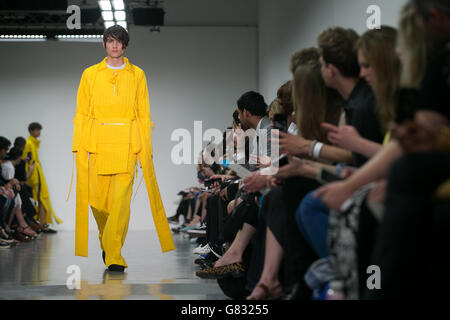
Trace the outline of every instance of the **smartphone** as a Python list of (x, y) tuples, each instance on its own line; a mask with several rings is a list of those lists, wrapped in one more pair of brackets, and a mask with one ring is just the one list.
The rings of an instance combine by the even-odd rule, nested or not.
[(287, 116), (283, 114), (275, 114), (273, 119), (274, 125), (273, 124), (273, 129), (277, 129), (283, 132), (287, 132)]
[(342, 178), (327, 170), (321, 167), (318, 173), (317, 179), (321, 184), (325, 184), (329, 183), (343, 180)]
[(278, 167), (280, 168), (289, 163), (287, 156), (284, 154), (283, 154), (276, 160), (275, 161), (276, 164), (278, 161)]

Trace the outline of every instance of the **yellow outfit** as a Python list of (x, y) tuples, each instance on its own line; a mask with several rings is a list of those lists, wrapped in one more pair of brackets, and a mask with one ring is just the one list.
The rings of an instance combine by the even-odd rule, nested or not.
[[(29, 136), (26, 143), (23, 153), (24, 160), (31, 151), (32, 161), (33, 159), (35, 163), (35, 168), (33, 172), (27, 181), (27, 184), (31, 186), (32, 188), (33, 199), (40, 202), (46, 210), (46, 223), (52, 223), (52, 215), (58, 224), (63, 222), (55, 215), (51, 205), (50, 197), (46, 181), (40, 162), (38, 152), (40, 145), (40, 141), (36, 138), (32, 136)], [(26, 172), (29, 173), (29, 167), (27, 162), (26, 165)], [(42, 223), (40, 220), (40, 216), (38, 214), (37, 219)], [(38, 206), (35, 208), (38, 213)]]
[(86, 69), (83, 73), (77, 95), (77, 110), (74, 120), (74, 130), (72, 151), (76, 154), (77, 178), (75, 255), (88, 257), (88, 214), (90, 205), (98, 226), (101, 246), (106, 254), (106, 265), (116, 264), (127, 266), (120, 252), (127, 233), (130, 211), (130, 203), (135, 170), (138, 158), (141, 164), (150, 201), (151, 209), (163, 253), (175, 249), (156, 179), (153, 164), (152, 154), (150, 109), (146, 78), (144, 71), (132, 64), (124, 57), (125, 67), (119, 70), (113, 70), (107, 67), (106, 58), (102, 62)]

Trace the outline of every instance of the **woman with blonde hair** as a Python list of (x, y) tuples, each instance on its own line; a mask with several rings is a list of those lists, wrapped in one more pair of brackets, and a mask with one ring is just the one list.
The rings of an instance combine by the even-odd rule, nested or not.
[(358, 59), (361, 69), (360, 74), (373, 89), (376, 97), (377, 109), (381, 122), (382, 127), (386, 132), (389, 122), (394, 120), (395, 116), (395, 94), (399, 84), (400, 61), (397, 56), (395, 50), (397, 38), (397, 33), (396, 29), (388, 26), (383, 26), (379, 29), (370, 30), (363, 34), (358, 41), (356, 47), (358, 51)]

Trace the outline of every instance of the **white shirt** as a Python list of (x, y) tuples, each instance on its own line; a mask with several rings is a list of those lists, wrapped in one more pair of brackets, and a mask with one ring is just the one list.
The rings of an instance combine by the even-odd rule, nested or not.
[(295, 122), (292, 122), (289, 127), (288, 129), (288, 133), (295, 135), (297, 135), (297, 127)]
[(108, 67), (109, 68), (115, 70), (119, 70), (124, 68), (126, 64), (126, 62), (124, 62), (121, 66), (115, 67), (111, 66), (107, 63), (106, 63)]
[(15, 174), (15, 169), (11, 161), (6, 161), (1, 164), (2, 170), (2, 177), (3, 179), (8, 181), (14, 178)]
[(256, 128), (256, 134), (253, 139), (253, 144), (252, 142), (253, 148), (251, 154), (256, 155), (257, 155), (257, 143), (258, 145), (257, 137), (259, 136), (260, 132), (259, 133), (260, 128), (263, 118), (261, 118)]

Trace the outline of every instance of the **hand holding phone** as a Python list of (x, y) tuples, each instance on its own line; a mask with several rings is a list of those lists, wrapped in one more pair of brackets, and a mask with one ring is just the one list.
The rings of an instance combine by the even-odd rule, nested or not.
[(342, 181), (344, 179), (327, 170), (321, 167), (318, 173), (317, 179), (321, 184), (325, 184), (338, 181)]

